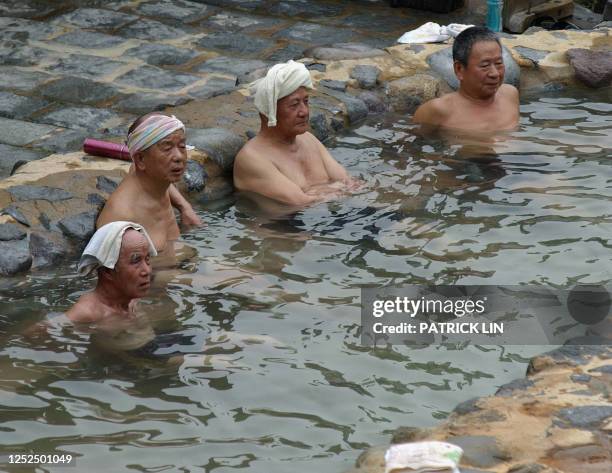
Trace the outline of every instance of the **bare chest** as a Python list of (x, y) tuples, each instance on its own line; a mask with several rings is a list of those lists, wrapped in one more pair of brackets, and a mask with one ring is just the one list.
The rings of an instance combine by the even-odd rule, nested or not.
[(324, 164), (322, 156), (317, 148), (309, 146), (300, 146), (298, 150), (284, 153), (274, 153), (270, 156), (272, 161), (281, 173), (304, 190), (314, 185), (329, 181), (329, 176)]

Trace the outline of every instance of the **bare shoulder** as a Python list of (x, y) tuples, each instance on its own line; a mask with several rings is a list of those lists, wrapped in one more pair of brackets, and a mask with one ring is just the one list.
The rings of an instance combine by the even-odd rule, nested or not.
[(519, 98), (519, 93), (518, 89), (514, 86), (510, 84), (505, 84), (505, 83), (500, 86), (499, 91), (503, 96), (505, 98), (518, 102)]
[(97, 310), (95, 298), (93, 297), (92, 292), (81, 297), (70, 310), (66, 311), (66, 315), (72, 323), (93, 323), (99, 318), (99, 314), (96, 314)]
[(119, 220), (134, 220), (133, 209), (135, 209), (133, 192), (130, 192), (128, 179), (127, 177), (111, 195), (105, 204), (104, 207), (98, 217), (96, 224), (98, 228), (104, 224)]
[(413, 117), (414, 122), (419, 123), (436, 125), (441, 123), (451, 114), (451, 106), (454, 94), (448, 94), (441, 97), (430, 100), (420, 106), (416, 111)]

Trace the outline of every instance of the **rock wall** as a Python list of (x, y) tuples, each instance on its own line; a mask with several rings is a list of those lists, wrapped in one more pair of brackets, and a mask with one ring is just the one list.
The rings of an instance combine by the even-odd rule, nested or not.
[[(458, 405), (447, 420), (435, 428), (427, 429), (404, 427), (397, 429), (391, 439), (392, 444), (423, 440), (444, 440), (460, 446), (464, 451), (461, 463), (461, 473), (602, 473), (612, 471), (612, 448), (610, 439), (612, 434), (612, 348), (603, 346), (566, 346), (533, 358), (530, 363), (526, 377), (501, 386), (494, 396), (471, 399)], [(384, 454), (389, 445), (371, 447), (357, 459), (355, 468), (345, 473), (384, 473)]]

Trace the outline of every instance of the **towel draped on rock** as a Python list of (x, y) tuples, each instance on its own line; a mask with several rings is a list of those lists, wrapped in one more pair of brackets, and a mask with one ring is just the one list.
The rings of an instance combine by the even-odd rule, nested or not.
[(457, 24), (453, 23), (446, 26), (442, 26), (434, 22), (428, 22), (413, 30), (409, 31), (403, 34), (396, 42), (404, 44), (419, 43), (432, 43), (443, 42), (447, 40), (451, 37), (455, 37), (464, 30), (475, 25)]
[(268, 127), (275, 127), (277, 123), (277, 101), (293, 93), (300, 87), (304, 87), (308, 89), (313, 89), (310, 73), (304, 64), (291, 60), (286, 63), (277, 64), (270, 68), (266, 76), (250, 84), (251, 93), (254, 94), (254, 103), (259, 112), (268, 118)]
[(146, 239), (149, 245), (149, 252), (150, 256), (156, 256), (157, 252), (153, 243), (146, 231), (141, 225), (132, 222), (124, 221), (116, 221), (107, 224), (99, 228), (94, 234), (83, 252), (78, 265), (78, 272), (82, 275), (87, 275), (100, 266), (113, 269), (119, 257), (123, 236), (126, 230), (133, 229), (141, 233)]

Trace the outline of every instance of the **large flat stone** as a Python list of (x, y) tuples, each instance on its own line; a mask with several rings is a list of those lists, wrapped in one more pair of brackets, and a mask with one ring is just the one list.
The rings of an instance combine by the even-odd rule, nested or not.
[(197, 148), (206, 152), (214, 162), (218, 164), (227, 172), (231, 171), (235, 157), (245, 142), (243, 138), (225, 129), (217, 128), (211, 128), (209, 129), (187, 129), (187, 136), (188, 142)]
[(520, 46), (515, 46), (513, 49), (517, 52), (523, 57), (531, 61), (535, 65), (537, 65), (551, 52), (546, 50), (540, 50), (532, 48)]
[(612, 417), (612, 405), (595, 405), (591, 406), (580, 406), (562, 409), (557, 412), (557, 417), (562, 421), (557, 424), (563, 427), (568, 428), (591, 429), (596, 429), (607, 419)]
[(240, 10), (251, 11), (255, 10), (262, 7), (262, 0), (202, 0), (202, 2), (207, 4), (214, 5), (226, 8), (232, 8)]
[(110, 128), (119, 124), (122, 120), (120, 116), (110, 110), (90, 107), (65, 107), (39, 117), (38, 121), (52, 124), (66, 128), (76, 129), (97, 130), (106, 128)]
[(27, 236), (26, 232), (21, 229), (18, 225), (11, 223), (7, 223), (3, 224), (0, 224), (0, 241), (4, 241), (21, 240)]
[(82, 129), (75, 130), (69, 129), (60, 129), (59, 131), (40, 140), (36, 141), (31, 144), (32, 147), (38, 150), (48, 150), (46, 154), (59, 153), (63, 153), (80, 150), (84, 141), (91, 133)]
[(208, 49), (216, 49), (246, 56), (258, 54), (275, 45), (275, 42), (269, 39), (245, 35), (238, 35), (228, 31), (211, 33), (200, 39), (197, 44), (202, 47)]
[(56, 202), (66, 200), (73, 198), (73, 195), (69, 192), (63, 189), (45, 186), (23, 185), (16, 185), (18, 186), (13, 186), (7, 189), (14, 201), (44, 200), (50, 202)]
[(174, 39), (188, 35), (191, 32), (164, 24), (155, 20), (141, 19), (139, 21), (117, 31), (117, 34), (127, 38), (135, 38), (145, 40), (153, 40)]
[(0, 143), (2, 143), (17, 146), (24, 146), (40, 139), (48, 135), (57, 129), (53, 126), (27, 122), (19, 120), (2, 118), (0, 116)]
[(344, 104), (350, 124), (353, 124), (367, 117), (369, 110), (367, 105), (361, 99), (346, 93), (330, 89), (320, 91), (339, 100)]
[[(452, 47), (448, 47), (432, 54), (427, 58), (427, 62), (433, 71), (440, 75), (455, 91), (459, 87), (459, 82), (454, 72), (452, 56)], [(509, 50), (503, 46), (503, 60), (505, 67), (505, 71), (504, 82), (519, 87), (520, 85), (520, 68), (513, 58)]]
[(78, 54), (72, 54), (65, 57), (61, 58), (56, 62), (45, 67), (48, 71), (59, 74), (84, 77), (92, 79), (99, 79), (103, 76), (114, 72), (120, 67), (124, 67), (125, 63), (108, 59), (103, 57)]
[[(7, 40), (14, 39), (24, 41), (31, 39), (36, 40), (42, 40), (57, 31), (57, 28), (47, 23), (19, 18), (13, 18), (0, 16), (0, 40)], [(0, 15), (2, 15), (2, 7), (4, 3), (0, 3)]]
[(266, 59), (273, 63), (286, 62), (291, 59), (299, 59), (305, 56), (304, 51), (304, 46), (292, 43), (290, 43), (285, 46), (274, 51), (267, 56)]
[(0, 88), (5, 89), (23, 91), (29, 91), (52, 78), (53, 76), (41, 72), (33, 71), (26, 71), (18, 69), (14, 67), (0, 66)]
[(377, 84), (379, 76), (381, 72), (379, 68), (375, 66), (369, 65), (357, 65), (352, 68), (350, 72), (350, 76), (356, 80), (360, 88), (365, 89), (370, 89), (374, 88)]
[(612, 83), (612, 52), (608, 51), (594, 51), (586, 49), (575, 48), (567, 51), (568, 58), (575, 71), (576, 77), (582, 82), (589, 87), (594, 88), (609, 87)]
[(34, 0), (3, 0), (0, 4), (0, 16), (27, 18), (32, 18), (45, 17), (53, 12), (60, 6), (55, 3), (57, 2), (44, 3)]
[(224, 31), (256, 32), (261, 30), (265, 30), (276, 27), (280, 24), (285, 23), (282, 19), (258, 16), (225, 10), (213, 15), (200, 23), (203, 28)]
[(226, 77), (210, 76), (204, 85), (194, 87), (187, 92), (192, 96), (201, 99), (205, 99), (228, 93), (234, 90), (238, 80), (234, 77), (227, 78)]
[(220, 72), (230, 74), (236, 76), (242, 76), (258, 69), (269, 67), (271, 63), (255, 59), (239, 59), (231, 57), (221, 56), (209, 60), (199, 65), (196, 70), (198, 72)]
[(98, 211), (91, 211), (83, 212), (76, 215), (70, 216), (63, 219), (58, 222), (58, 226), (66, 237), (76, 241), (83, 245), (89, 240), (95, 231), (95, 222)]
[(172, 71), (168, 71), (152, 66), (144, 66), (130, 71), (116, 79), (117, 83), (141, 88), (175, 92), (180, 90), (202, 79), (201, 77), (190, 74), (181, 73)]
[(0, 92), (0, 116), (7, 118), (16, 118), (21, 119), (26, 118), (35, 112), (49, 105), (48, 101), (35, 97), (29, 97), (17, 95), (9, 92)]
[(125, 43), (126, 40), (122, 38), (98, 32), (94, 32), (78, 30), (75, 30), (53, 39), (54, 42), (85, 48), (92, 49), (113, 48)]
[(93, 81), (89, 79), (77, 77), (64, 77), (55, 81), (49, 82), (38, 88), (37, 92), (44, 97), (63, 102), (67, 102), (89, 104), (94, 104), (115, 98), (119, 93), (115, 87), (104, 83)]
[(332, 60), (355, 59), (384, 56), (387, 54), (384, 50), (373, 48), (367, 44), (357, 43), (340, 43), (329, 46), (322, 46), (311, 48), (304, 52), (305, 56), (323, 60)]
[(174, 20), (178, 20), (182, 22), (191, 23), (196, 21), (218, 10), (216, 7), (200, 3), (183, 0), (161, 0), (161, 1), (141, 3), (136, 10), (139, 13), (145, 16), (156, 17), (162, 20), (170, 18)]
[(5, 276), (11, 276), (18, 273), (26, 271), (31, 267), (32, 262), (32, 258), (26, 246), (20, 241), (13, 241), (9, 242), (0, 242), (0, 275)]
[(25, 67), (37, 65), (44, 61), (57, 57), (57, 53), (43, 48), (33, 47), (16, 40), (10, 40), (0, 42), (0, 64), (11, 66), (21, 66)]
[(56, 232), (49, 232), (39, 231), (30, 233), (29, 247), (33, 260), (33, 267), (37, 269), (56, 265), (64, 259), (69, 254), (69, 247), (66, 241), (62, 235)]
[(342, 26), (350, 28), (357, 31), (363, 31), (380, 34), (386, 34), (395, 31), (394, 38), (398, 37), (404, 32), (412, 29), (411, 22), (415, 28), (420, 25), (418, 17), (412, 22), (406, 17), (398, 15), (373, 15), (371, 11), (356, 13), (337, 20)]
[(136, 47), (130, 49), (125, 52), (124, 56), (140, 59), (148, 64), (156, 66), (171, 65), (181, 65), (193, 59), (199, 55), (198, 52), (187, 49), (175, 47), (170, 45), (149, 43), (145, 43)]
[(291, 17), (291, 18), (296, 17), (308, 18), (308, 19), (320, 17), (327, 18), (340, 15), (344, 11), (345, 7), (340, 4), (322, 3), (314, 2), (310, 0), (293, 0), (289, 1), (281, 1), (269, 8), (270, 13), (277, 15), (281, 15)]
[(160, 111), (168, 107), (173, 107), (184, 104), (192, 100), (190, 97), (183, 95), (165, 95), (153, 93), (134, 93), (124, 97), (116, 103), (113, 108), (123, 111), (138, 114), (144, 114), (153, 111)]
[(41, 151), (32, 150), (8, 145), (0, 144), (0, 178), (8, 177), (16, 165), (22, 163), (42, 158), (47, 154)]
[(138, 20), (137, 16), (127, 14), (108, 10), (92, 8), (81, 8), (71, 12), (60, 16), (53, 20), (54, 24), (59, 25), (70, 24), (78, 27), (92, 29), (106, 29), (111, 30), (123, 27), (133, 21)]
[(488, 468), (498, 464), (501, 462), (509, 459), (508, 454), (500, 449), (494, 436), (482, 436), (469, 436), (451, 437), (447, 441), (460, 447), (464, 450), (462, 461), (478, 468)]
[(333, 43), (350, 41), (355, 36), (354, 32), (348, 29), (320, 25), (313, 23), (305, 23), (299, 22), (292, 26), (276, 33), (273, 37), (298, 41), (312, 45)]

